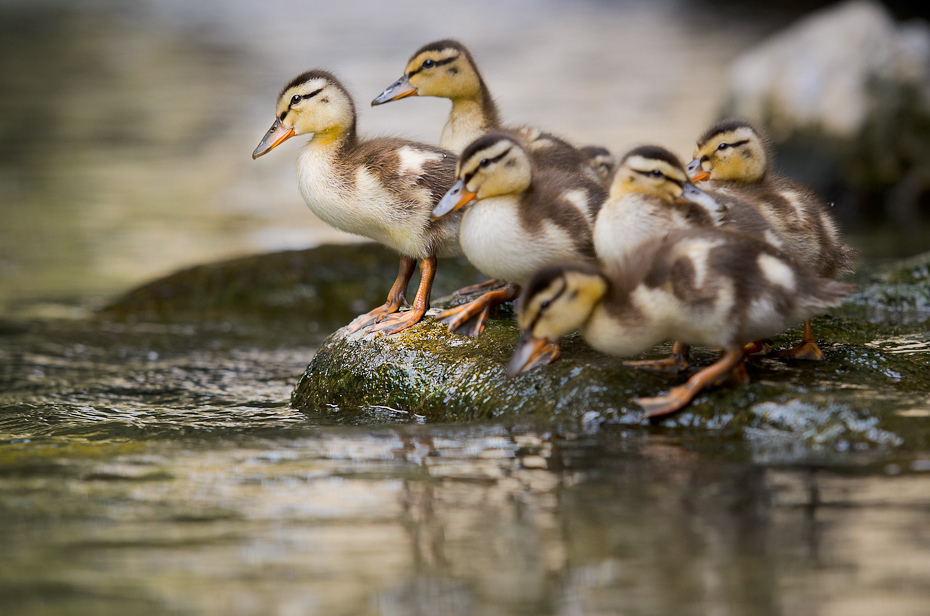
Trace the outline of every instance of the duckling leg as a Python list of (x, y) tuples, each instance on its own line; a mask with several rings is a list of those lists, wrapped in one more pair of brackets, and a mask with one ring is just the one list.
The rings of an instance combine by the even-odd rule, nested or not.
[(793, 359), (799, 359), (819, 361), (824, 358), (815, 340), (812, 330), (811, 320), (809, 319), (804, 322), (804, 330), (801, 343), (794, 347), (776, 352), (776, 355), (783, 356)]
[(678, 373), (684, 370), (688, 367), (690, 356), (690, 346), (676, 341), (673, 347), (672, 355), (664, 359), (658, 360), (632, 360), (623, 362), (624, 364), (641, 370), (672, 373)]
[(771, 351), (771, 340), (765, 339), (759, 339), (749, 343), (744, 346), (744, 352), (746, 356), (755, 354), (768, 355)]
[(491, 309), (500, 304), (515, 299), (519, 294), (519, 286), (508, 282), (504, 287), (488, 292), (472, 301), (457, 307), (446, 310), (437, 316), (439, 320), (448, 324), (450, 332), (462, 334), (472, 337), (477, 337), (483, 332)]
[(467, 286), (457, 290), (452, 293), (452, 296), (459, 297), (474, 295), (488, 291), (496, 290), (508, 284), (505, 280), (495, 278), (476, 284)]
[(410, 310), (387, 315), (381, 318), (379, 322), (371, 328), (371, 332), (381, 332), (388, 335), (396, 333), (410, 327), (420, 321), (428, 309), (432, 285), (435, 277), (437, 260), (435, 255), (420, 261), (421, 280), (412, 306)]
[(740, 377), (737, 367), (743, 360), (744, 356), (742, 346), (727, 348), (716, 362), (690, 377), (685, 384), (675, 387), (663, 396), (647, 398), (634, 398), (633, 402), (642, 407), (647, 418), (651, 420), (661, 418), (674, 413), (690, 403), (700, 391), (725, 379), (736, 371), (735, 376)]
[(388, 294), (387, 301), (382, 305), (365, 314), (356, 317), (347, 327), (347, 333), (351, 334), (372, 324), (380, 322), (386, 315), (396, 312), (400, 307), (408, 305), (406, 298), (407, 287), (417, 263), (416, 259), (402, 255), (400, 263), (398, 274)]

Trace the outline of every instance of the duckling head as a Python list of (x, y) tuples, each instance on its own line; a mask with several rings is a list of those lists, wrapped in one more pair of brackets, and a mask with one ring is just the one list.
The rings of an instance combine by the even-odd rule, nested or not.
[(284, 87), (278, 97), (276, 108), (276, 119), (253, 153), (253, 159), (265, 154), (284, 141), (294, 136), (313, 133), (317, 139), (332, 140), (348, 133), (354, 134), (356, 129), (356, 118), (354, 104), (350, 94), (334, 75), (324, 70), (312, 70), (299, 75)]
[(712, 196), (694, 187), (680, 161), (673, 153), (659, 146), (648, 145), (635, 148), (625, 155), (618, 166), (610, 190), (610, 198), (619, 198), (632, 193), (655, 197), (668, 203), (681, 202), (693, 203), (705, 209), (716, 218), (720, 218), (725, 210), (725, 206), (721, 205)]
[(591, 145), (580, 148), (588, 163), (596, 172), (602, 183), (606, 186), (616, 166), (616, 160), (613, 155), (608, 149), (601, 146)]
[(693, 159), (686, 168), (693, 181), (716, 180), (749, 183), (762, 181), (768, 169), (768, 148), (765, 139), (751, 124), (742, 120), (726, 120), (712, 126), (698, 139)]
[(554, 343), (563, 335), (581, 327), (589, 318), (594, 309), (606, 296), (608, 289), (607, 280), (595, 267), (581, 264), (551, 266), (540, 270), (525, 288), (518, 304), (517, 320), (522, 333), (521, 339), (507, 368), (508, 375), (517, 374), (537, 360), (538, 355), (546, 346), (546, 342)]
[(481, 76), (468, 49), (456, 40), (446, 39), (428, 44), (419, 49), (409, 60), (402, 77), (386, 89), (372, 101), (372, 107), (409, 96), (433, 96), (454, 99), (479, 99), (485, 87)]
[(500, 133), (489, 133), (478, 138), (466, 147), (458, 161), (456, 171), (457, 181), (436, 206), (432, 214), (434, 219), (459, 209), (471, 201), (506, 195), (517, 195), (527, 190), (532, 182), (532, 165), (526, 152), (518, 143), (508, 136)]

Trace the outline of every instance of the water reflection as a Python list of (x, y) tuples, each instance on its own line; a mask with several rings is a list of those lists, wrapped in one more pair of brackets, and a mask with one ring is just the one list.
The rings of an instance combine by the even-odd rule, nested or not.
[(0, 326), (0, 613), (445, 614), (690, 614), (875, 613), (877, 604), (899, 614), (917, 613), (930, 599), (930, 557), (923, 548), (930, 522), (926, 456), (899, 457), (891, 447), (843, 459), (862, 468), (783, 467), (773, 449), (752, 441), (715, 443), (645, 428), (605, 428), (591, 433), (543, 432), (528, 426), (423, 425), (412, 422), (356, 427), (322, 426), (286, 406), (288, 391), (313, 350), (294, 343), (293, 332), (224, 325), (173, 325), (43, 321)]
[[(112, 442), (59, 444), (55, 467), (38, 474), (8, 462), (18, 445), (2, 446), (6, 462), (0, 481), (3, 607), (8, 613), (79, 606), (101, 613), (134, 613), (149, 610), (208, 613), (407, 614), (819, 613), (840, 610), (844, 613), (914, 613), (930, 599), (930, 557), (919, 547), (927, 534), (930, 503), (923, 476), (868, 479), (842, 474), (728, 464), (696, 454), (672, 438), (626, 433), (567, 439), (526, 431), (485, 428), (410, 427), (400, 429), (320, 428), (313, 437), (251, 439), (237, 443), (157, 442), (122, 449)], [(99, 456), (88, 456), (80, 448), (96, 448)], [(41, 455), (33, 448), (24, 458)]]

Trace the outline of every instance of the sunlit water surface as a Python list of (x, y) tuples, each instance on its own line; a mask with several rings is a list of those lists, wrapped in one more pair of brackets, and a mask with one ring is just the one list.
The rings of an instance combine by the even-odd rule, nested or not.
[[(287, 408), (288, 394), (320, 340), (303, 332), (272, 332), (220, 324), (181, 326), (19, 319), (0, 322), (0, 613), (5, 614), (652, 614), (925, 614), (930, 603), (930, 463), (922, 456), (899, 458), (892, 449), (825, 467), (783, 466), (758, 459), (741, 443), (721, 442), (713, 453), (696, 447), (688, 435), (636, 429), (554, 434), (529, 426), (423, 426), (399, 409), (387, 409), (381, 426), (337, 426)], [(395, 2), (88, 2), (78, 5), (0, 1), (0, 315), (78, 316), (127, 287), (185, 265), (238, 254), (347, 240), (310, 217), (295, 190), (292, 143), (255, 163), (248, 156), (272, 119), (274, 97), (283, 82), (308, 67), (336, 69), (358, 97), (362, 130), (436, 141), (448, 106), (439, 100), (408, 100), (371, 110), (366, 103), (399, 75), (410, 53), (429, 40), (455, 35), (472, 46), (508, 120), (536, 123), (582, 143), (601, 143), (619, 151), (645, 141), (667, 144), (683, 156), (714, 113), (729, 60), (772, 28), (723, 11), (677, 3)]]

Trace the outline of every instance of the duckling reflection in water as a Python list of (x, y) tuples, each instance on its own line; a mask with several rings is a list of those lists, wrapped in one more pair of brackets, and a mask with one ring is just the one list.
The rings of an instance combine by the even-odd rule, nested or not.
[[(768, 144), (756, 128), (742, 120), (727, 120), (711, 126), (698, 140), (693, 159), (687, 168), (693, 182), (715, 194), (726, 195), (753, 205), (782, 239), (785, 252), (820, 276), (836, 278), (852, 271), (855, 251), (842, 241), (836, 224), (825, 203), (811, 193), (772, 171)], [(822, 354), (814, 338), (809, 318), (804, 323), (804, 334), (800, 344), (780, 353), (793, 358), (819, 360)]]
[[(488, 293), (464, 305), (446, 311), (438, 317), (448, 323), (451, 331), (476, 336), (482, 334), (491, 307), (513, 299), (539, 268), (556, 263), (593, 262), (592, 224), (604, 195), (602, 187), (579, 173), (552, 169), (538, 172), (526, 150), (508, 134), (490, 133), (476, 140), (465, 149), (456, 168), (457, 181), (434, 210), (434, 216), (443, 217), (463, 208), (460, 239), (464, 253), (475, 267), (487, 275), (507, 281), (506, 287)], [(558, 343), (555, 339), (548, 349), (547, 361), (558, 357)]]
[(855, 286), (819, 277), (776, 248), (751, 236), (717, 230), (673, 230), (665, 236), (649, 240), (617, 263), (601, 270), (589, 264), (563, 264), (542, 269), (528, 284), (518, 306), (518, 324), (523, 333), (521, 341), (507, 369), (513, 375), (533, 364), (538, 351), (568, 332), (579, 328), (585, 341), (595, 349), (613, 355), (626, 356), (639, 353), (668, 338), (722, 349), (721, 358), (663, 396), (634, 399), (649, 418), (660, 418), (682, 409), (703, 389), (720, 383), (732, 376), (741, 381), (749, 380), (743, 362), (746, 342), (779, 334), (791, 325), (838, 304), (843, 297), (855, 291)]
[[(313, 135), (298, 155), (297, 170), (299, 190), (307, 205), (320, 219), (338, 229), (372, 239), (401, 253), (399, 273), (383, 305), (355, 319), (349, 326), (350, 333), (365, 328), (389, 334), (398, 332), (418, 322), (427, 311), (438, 257), (461, 255), (458, 239), (459, 214), (432, 220), (431, 211), (454, 181), (455, 156), (445, 149), (397, 138), (362, 139), (357, 135), (355, 107), (350, 94), (330, 72), (313, 70), (302, 74), (285, 86), (278, 97), (275, 121), (252, 155), (259, 158), (292, 136)], [(397, 312), (407, 304), (406, 289), (419, 259), (421, 279), (411, 311)]]

